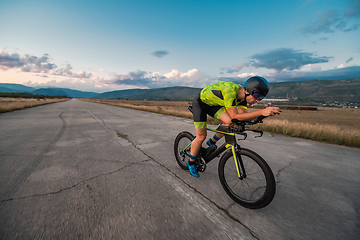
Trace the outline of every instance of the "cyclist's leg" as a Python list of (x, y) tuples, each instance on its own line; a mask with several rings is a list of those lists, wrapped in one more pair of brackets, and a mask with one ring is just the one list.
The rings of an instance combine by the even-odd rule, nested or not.
[[(220, 107), (222, 108), (213, 108), (211, 113), (210, 111), (209, 115), (211, 116), (222, 121), (224, 123), (221, 125), (225, 126), (229, 126), (231, 123), (231, 118), (227, 111), (225, 107)], [(216, 133), (208, 142), (212, 143), (214, 144), (224, 136), (224, 134), (218, 133)]]
[[(224, 112), (219, 118), (223, 123), (222, 125), (224, 126), (228, 126), (232, 123), (231, 120), (232, 120), (228, 112)], [(222, 135), (224, 135), (223, 133)]]
[(193, 106), (193, 113), (194, 123), (196, 131), (196, 136), (192, 143), (190, 151), (191, 156), (197, 156), (198, 153), (201, 147), (202, 143), (206, 138), (207, 134), (207, 128), (206, 130), (207, 125), (206, 123), (207, 119), (206, 108), (207, 105), (203, 103), (200, 99), (200, 95), (198, 95), (198, 97), (194, 99), (192, 104)]
[(200, 94), (198, 97), (194, 99), (193, 104), (193, 111), (194, 123), (196, 131), (196, 136), (194, 140), (192, 142), (190, 152), (190, 159), (187, 163), (187, 165), (191, 175), (198, 178), (200, 176), (197, 171), (195, 163), (197, 156), (202, 145), (202, 142), (206, 139), (207, 131), (206, 127), (207, 127), (206, 121), (207, 121), (206, 109), (206, 105), (200, 100)]
[(187, 163), (187, 166), (189, 170), (191, 175), (195, 177), (199, 178), (200, 176), (196, 168), (196, 162), (197, 156), (202, 144), (206, 137), (206, 128), (204, 128), (200, 129), (196, 128), (196, 136), (194, 140), (192, 141), (190, 151), (190, 159)]
[[(187, 165), (191, 175), (195, 177), (199, 178), (200, 176), (196, 168), (196, 164), (195, 162), (199, 151), (202, 145), (202, 142), (206, 139), (207, 129), (205, 128), (200, 128), (196, 128), (196, 136), (194, 140), (192, 142), (190, 152), (190, 159), (187, 163)], [(197, 127), (198, 126), (195, 121), (195, 127)], [(206, 123), (205, 121), (205, 127), (206, 127)], [(204, 124), (200, 124), (203, 125), (204, 125)]]
[(201, 147), (203, 142), (206, 138), (207, 134), (207, 129), (205, 128), (200, 129), (196, 128), (196, 137), (193, 141), (191, 147), (190, 154), (193, 156), (197, 156), (198, 153)]

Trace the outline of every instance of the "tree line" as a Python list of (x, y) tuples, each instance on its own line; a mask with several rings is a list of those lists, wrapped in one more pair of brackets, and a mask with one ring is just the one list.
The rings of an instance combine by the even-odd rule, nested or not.
[(47, 98), (50, 99), (54, 99), (69, 98), (68, 96), (64, 95), (59, 95), (55, 96), (45, 95), (33, 94), (24, 92), (8, 93), (4, 92), (0, 92), (0, 97), (20, 98), (28, 98), (43, 99)]

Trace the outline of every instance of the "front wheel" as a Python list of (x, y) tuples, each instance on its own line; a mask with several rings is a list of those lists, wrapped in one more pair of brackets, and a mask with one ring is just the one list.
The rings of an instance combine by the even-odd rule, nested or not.
[(232, 151), (227, 151), (227, 153), (223, 155), (219, 163), (218, 171), (221, 184), (228, 195), (237, 203), (247, 208), (256, 209), (265, 207), (271, 202), (274, 197), (276, 188), (274, 176), (270, 167), (261, 156), (250, 150), (246, 149), (242, 149), (236, 152), (236, 156), (238, 159), (238, 164), (241, 173), (241, 177), (239, 177), (236, 167)]
[(191, 133), (185, 131), (180, 133), (179, 133), (175, 140), (174, 145), (174, 152), (176, 160), (180, 167), (184, 170), (188, 170), (187, 163), (189, 161), (190, 157), (190, 152), (191, 142), (193, 141), (194, 137)]

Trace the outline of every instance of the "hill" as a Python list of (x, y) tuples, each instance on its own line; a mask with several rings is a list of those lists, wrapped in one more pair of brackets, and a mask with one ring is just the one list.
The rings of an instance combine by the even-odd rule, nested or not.
[(31, 92), (35, 90), (36, 90), (36, 88), (25, 86), (21, 84), (16, 84), (4, 83), (0, 83), (0, 92)]
[(32, 92), (31, 93), (35, 95), (38, 94), (36, 95), (40, 95), (57, 96), (68, 96), (66, 92), (59, 89), (48, 88), (44, 89), (46, 88), (40, 88), (42, 89), (38, 89)]
[[(360, 104), (360, 78), (354, 79), (328, 80), (314, 80), (294, 82), (284, 82), (270, 83), (271, 88), (267, 98), (282, 98), (280, 99), (288, 98), (294, 101), (296, 100), (299, 104), (306, 103), (312, 103), (314, 104), (330, 102), (347, 102)], [(93, 98), (113, 98), (135, 100), (189, 100), (194, 98), (201, 90), (200, 88), (180, 87), (169, 87), (171, 88), (148, 89), (139, 89), (123, 90), (103, 93), (95, 96)]]
[[(267, 98), (288, 98), (295, 104), (308, 104), (306, 105), (334, 102), (351, 103), (360, 105), (360, 77), (353, 79), (327, 80), (313, 80), (293, 82), (282, 82), (270, 83), (271, 88)], [(200, 88), (182, 87), (171, 87), (152, 89), (136, 89), (112, 91), (99, 94), (94, 92), (86, 92), (64, 88), (46, 88), (38, 89), (17, 84), (0, 83), (0, 92), (26, 92), (34, 94), (40, 94), (53, 96), (58, 95), (65, 95), (69, 97), (88, 98), (99, 98), (141, 100), (190, 100), (197, 96), (201, 90)]]
[(271, 83), (271, 88), (267, 98), (288, 98), (300, 101), (325, 102), (347, 102), (360, 103), (360, 81), (359, 77), (354, 79), (328, 80), (312, 80), (296, 82), (285, 82)]
[(103, 93), (98, 95), (94, 96), (94, 98), (116, 98), (120, 99), (139, 100), (145, 100), (143, 99), (152, 100), (186, 100), (193, 99), (201, 90), (200, 88), (180, 87), (166, 87), (168, 88), (148, 89), (138, 89), (122, 90)]
[(41, 88), (30, 93), (35, 94), (39, 94), (53, 96), (63, 95), (65, 96), (77, 98), (91, 98), (97, 95), (98, 95), (98, 93), (92, 92), (86, 92), (75, 90), (64, 88)]
[(75, 90), (64, 88), (43, 88), (37, 89), (39, 88), (28, 87), (21, 84), (0, 83), (0, 92), (15, 93), (19, 92), (30, 93), (35, 95), (37, 94), (41, 95), (56, 96), (58, 96), (53, 94), (58, 94), (70, 97), (86, 98), (90, 98), (98, 94), (99, 93), (91, 92), (87, 92)]
[(9, 88), (5, 87), (1, 87), (0, 85), (0, 92), (9, 93), (15, 92), (14, 91), (14, 89)]
[(97, 95), (98, 95), (98, 93), (92, 92), (87, 92), (83, 91), (75, 90), (64, 88), (56, 88), (58, 89), (65, 92), (67, 95), (67, 96), (71, 97), (80, 98), (91, 98)]

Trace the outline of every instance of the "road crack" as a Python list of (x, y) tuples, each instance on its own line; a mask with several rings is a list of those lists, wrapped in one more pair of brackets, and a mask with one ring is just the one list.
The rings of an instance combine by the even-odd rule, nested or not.
[(10, 187), (4, 191), (5, 195), (4, 198), (11, 199), (13, 195), (17, 192), (20, 187), (33, 172), (42, 161), (44, 160), (46, 153), (50, 152), (51, 150), (61, 138), (65, 132), (67, 128), (67, 124), (65, 120), (62, 115), (65, 113), (61, 112), (58, 117), (62, 121), (62, 125), (60, 130), (50, 142), (43, 148), (39, 154), (35, 156), (25, 168), (20, 172), (16, 178), (12, 179), (8, 185)]
[(292, 166), (292, 164), (296, 161), (294, 160), (298, 160), (303, 159), (309, 157), (307, 156), (302, 156), (304, 157), (297, 158), (293, 158), (288, 165), (285, 166), (278, 170), (275, 176), (276, 176), (277, 181), (276, 182), (278, 185), (281, 181), (280, 178), (281, 172), (282, 172), (286, 169)]
[(40, 197), (49, 195), (53, 195), (58, 194), (64, 191), (69, 190), (78, 186), (82, 184), (86, 184), (87, 182), (103, 176), (110, 175), (119, 172), (124, 169), (132, 166), (136, 164), (143, 163), (151, 160), (149, 159), (145, 159), (147, 160), (138, 161), (124, 166), (114, 171), (109, 172), (100, 174), (95, 176), (81, 181), (68, 187), (60, 189), (61, 190), (46, 193), (36, 194), (20, 197), (15, 198), (11, 198), (2, 200), (0, 200), (0, 203), (16, 200), (20, 200), (29, 198), (34, 197)]

